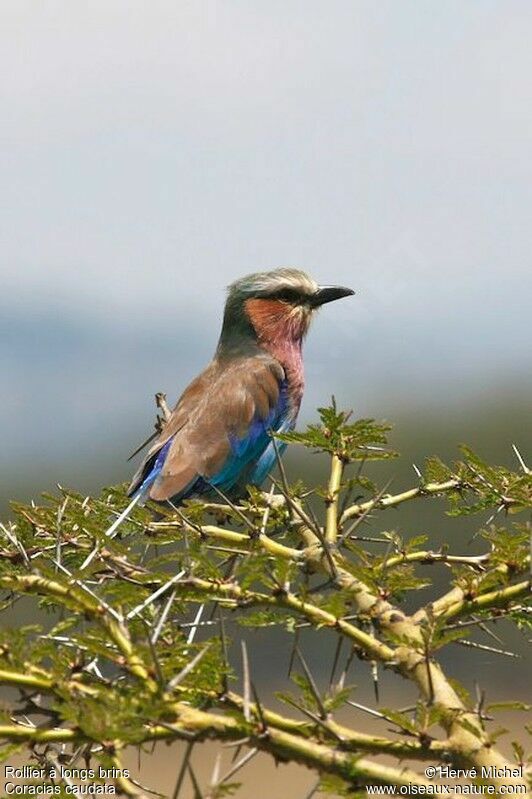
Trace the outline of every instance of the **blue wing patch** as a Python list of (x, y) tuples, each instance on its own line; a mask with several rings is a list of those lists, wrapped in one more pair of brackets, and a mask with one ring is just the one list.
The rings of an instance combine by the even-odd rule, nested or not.
[[(229, 491), (238, 483), (248, 483), (259, 485), (263, 482), (275, 461), (275, 450), (271, 437), (270, 431), (280, 432), (290, 429), (295, 421), (290, 412), (287, 381), (283, 380), (280, 384), (280, 390), (277, 404), (265, 419), (254, 418), (246, 435), (240, 439), (235, 436), (230, 438), (231, 454), (219, 473), (210, 478), (209, 482), (224, 491)], [(287, 446), (280, 443), (277, 447), (281, 453)]]
[[(194, 495), (206, 494), (214, 486), (224, 493), (230, 493), (235, 487), (244, 488), (247, 483), (259, 485), (264, 481), (276, 460), (275, 448), (273, 444), (270, 431), (283, 432), (292, 429), (295, 423), (295, 416), (290, 407), (287, 381), (283, 380), (280, 384), (279, 401), (264, 420), (256, 416), (252, 421), (246, 435), (242, 437), (230, 436), (231, 453), (220, 471), (208, 479), (201, 475), (173, 500), (178, 501)], [(135, 493), (145, 496), (161, 471), (174, 437), (172, 436), (156, 454), (145, 478)], [(286, 444), (279, 442), (277, 447), (280, 454), (285, 450)]]
[(163, 467), (167, 455), (174, 437), (173, 435), (156, 454), (153, 463), (146, 476), (137, 490), (135, 491), (134, 496), (141, 495), (143, 501), (151, 486), (157, 478)]

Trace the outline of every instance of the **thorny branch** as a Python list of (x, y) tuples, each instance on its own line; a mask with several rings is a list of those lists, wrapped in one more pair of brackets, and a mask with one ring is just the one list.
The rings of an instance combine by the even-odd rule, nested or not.
[[(17, 597), (30, 594), (67, 615), (44, 636), (33, 630), (6, 632), (0, 640), (0, 683), (18, 691), (19, 697), (8, 717), (0, 720), (0, 738), (31, 750), (38, 744), (77, 752), (82, 745), (90, 756), (116, 763), (125, 748), (160, 741), (185, 740), (189, 748), (178, 778), (177, 795), (187, 774), (197, 782), (190, 759), (194, 745), (208, 739), (239, 743), (250, 751), (221, 778), (217, 761), (209, 791), (211, 797), (259, 751), (336, 777), (352, 790), (374, 783), (428, 787), (422, 772), (405, 766), (402, 761), (448, 763), (464, 768), (491, 769), (489, 779), (497, 788), (525, 781), (496, 747), (484, 714), (460, 693), (436, 660), (436, 650), (503, 617), (522, 626), (530, 624), (529, 525), (485, 530), (487, 550), (478, 556), (424, 548), (424, 541), (409, 542), (387, 532), (369, 539), (388, 548), (381, 555), (359, 548), (365, 537), (346, 535), (353, 519), (377, 525), (382, 511), (412, 501), (448, 495), (453, 513), (528, 510), (532, 505), (532, 477), (519, 452), (520, 474), (487, 465), (467, 450), (465, 461), (450, 468), (433, 460), (417, 486), (391, 495), (361, 482), (361, 465), (354, 480), (347, 475), (350, 463), (386, 458), (384, 427), (362, 420), (352, 423), (334, 408), (322, 410), (322, 427), (312, 426), (307, 434), (291, 434), (293, 440), (331, 455), (331, 470), (323, 496), (323, 529), (300, 489), (290, 489), (284, 475), (279, 495), (253, 493), (242, 503), (193, 502), (178, 511), (167, 509), (155, 521), (149, 508), (136, 507), (117, 527), (124, 496), (115, 489), (98, 501), (63, 491), (42, 507), (15, 507), (17, 521), (1, 526), (4, 542), (0, 549), (0, 587), (7, 592), (5, 608)], [(323, 695), (302, 655), (301, 698), (285, 697), (285, 702), (303, 718), (284, 715), (267, 707), (257, 694), (245, 645), (243, 695), (231, 691), (224, 614), (244, 623), (286, 626), (292, 631), (308, 624), (319, 636), (327, 628), (350, 644), (350, 655), (339, 681)], [(335, 707), (352, 705), (344, 682), (354, 652), (375, 671), (378, 664), (415, 684), (419, 698), (412, 712), (370, 711), (388, 724), (388, 735), (373, 735), (335, 719)], [(423, 584), (412, 570), (442, 563), (454, 581), (447, 592), (409, 614), (402, 608), (401, 595)], [(126, 796), (145, 795), (135, 781), (116, 779), (116, 789)], [(373, 495), (344, 507), (356, 484)], [(386, 755), (398, 762), (384, 766), (376, 755)], [(105, 536), (110, 522), (117, 537)], [(163, 397), (157, 403), (165, 415)], [(200, 629), (203, 641), (193, 640)], [(523, 761), (522, 748), (513, 747)]]

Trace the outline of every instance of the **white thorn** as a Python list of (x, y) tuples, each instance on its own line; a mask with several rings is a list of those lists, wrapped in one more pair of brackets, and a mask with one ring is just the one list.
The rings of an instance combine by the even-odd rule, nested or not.
[(532, 474), (532, 470), (526, 466), (526, 465), (516, 445), (512, 443), (512, 447), (520, 466), (525, 474), (530, 475)]
[(166, 591), (170, 587), (180, 580), (186, 572), (182, 570), (154, 592), (150, 595), (141, 603), (133, 609), (126, 615), (126, 619), (129, 620), (141, 612)]
[(199, 608), (187, 638), (187, 644), (191, 644), (195, 637), (205, 606), (205, 604), (201, 604)]
[[(117, 518), (105, 533), (105, 537), (113, 538), (118, 528), (127, 517), (130, 512), (140, 499), (140, 493), (138, 493), (122, 513)], [(91, 563), (98, 551), (98, 546), (96, 546), (89, 554), (80, 566), (80, 571), (86, 568)]]

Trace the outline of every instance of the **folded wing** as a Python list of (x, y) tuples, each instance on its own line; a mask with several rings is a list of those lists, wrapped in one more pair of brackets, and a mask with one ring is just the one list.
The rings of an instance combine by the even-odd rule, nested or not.
[(224, 492), (230, 493), (247, 482), (261, 483), (270, 467), (274, 456), (269, 430), (287, 429), (293, 417), (284, 370), (275, 359), (262, 355), (239, 358), (222, 364), (215, 360), (186, 390), (178, 402), (168, 422), (134, 478), (129, 490), (130, 494), (142, 493), (143, 497), (159, 501), (170, 499), (179, 501), (193, 494), (201, 494), (214, 485)]

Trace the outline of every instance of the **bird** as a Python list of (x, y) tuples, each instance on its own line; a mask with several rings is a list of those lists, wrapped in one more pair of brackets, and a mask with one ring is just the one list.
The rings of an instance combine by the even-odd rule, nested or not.
[(274, 443), (272, 436), (294, 429), (304, 390), (302, 345), (315, 311), (326, 303), (354, 294), (354, 290), (342, 286), (320, 285), (305, 272), (294, 268), (281, 268), (270, 271), (253, 273), (238, 279), (229, 286), (219, 341), (213, 358), (206, 368), (183, 392), (155, 441), (132, 479), (127, 494), (142, 505), (148, 500), (178, 504), (189, 498), (207, 497), (217, 493), (236, 501), (244, 496), (249, 485), (260, 487), (275, 464), (276, 459), (286, 446), (285, 442)]

